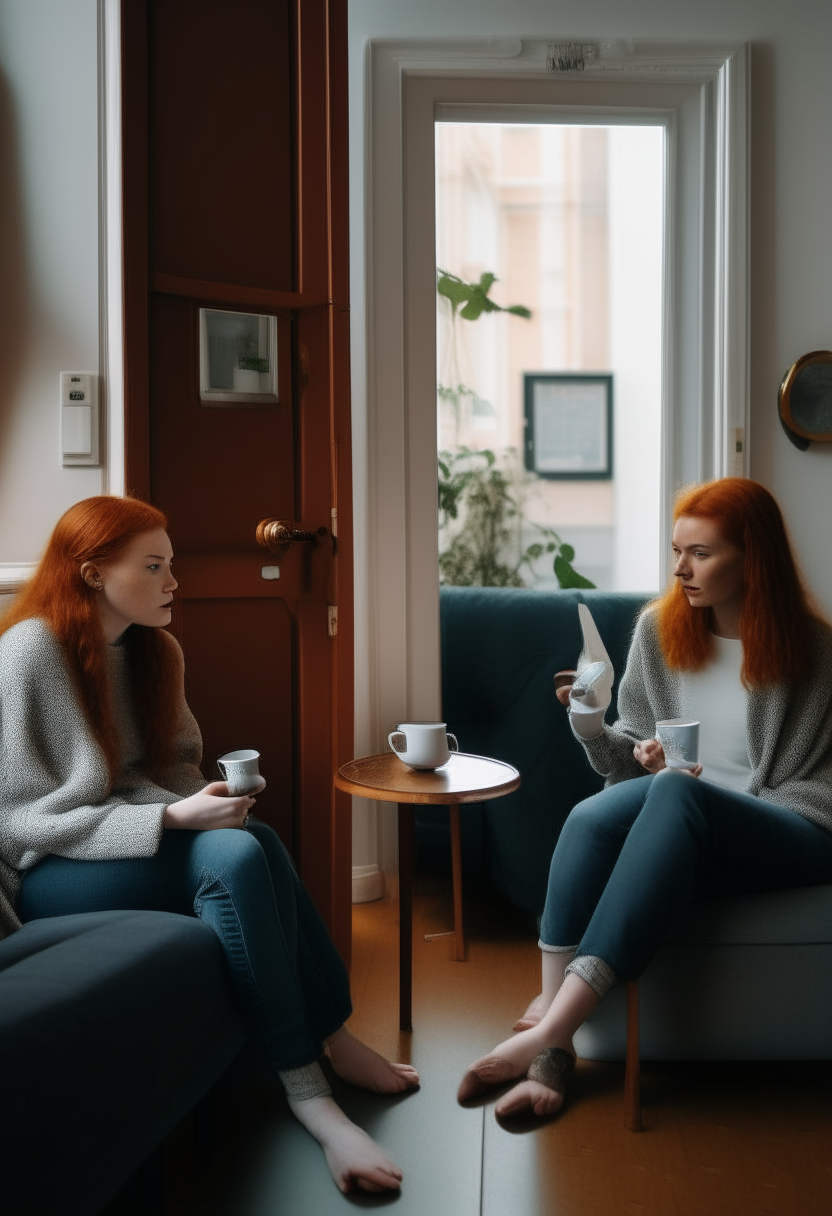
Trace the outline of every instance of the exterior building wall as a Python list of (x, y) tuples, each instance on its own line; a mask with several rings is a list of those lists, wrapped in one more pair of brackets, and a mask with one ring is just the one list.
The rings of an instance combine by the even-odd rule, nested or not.
[[(467, 281), (477, 281), (485, 271), (498, 275), (490, 296), (503, 307), (520, 303), (533, 310), (529, 320), (506, 314), (486, 314), (472, 322), (453, 316), (448, 300), (438, 297), (437, 374), (439, 386), (465, 385), (477, 395), (439, 396), (439, 450), (466, 448), (516, 454), (502, 459), (522, 477), (524, 442), (524, 372), (614, 372), (615, 413), (623, 412), (621, 428), (658, 427), (658, 365), (633, 368), (627, 352), (653, 345), (660, 323), (662, 211), (654, 196), (646, 206), (653, 227), (636, 243), (643, 260), (645, 247), (653, 249), (653, 271), (630, 279), (629, 291), (611, 294), (611, 278), (619, 268), (611, 262), (611, 236), (618, 261), (628, 255), (620, 242), (622, 219), (611, 215), (611, 198), (626, 209), (623, 224), (632, 223), (631, 197), (661, 190), (660, 133), (628, 128), (437, 123), (436, 130), (437, 266)], [(530, 477), (525, 499), (525, 544), (540, 538), (531, 521), (551, 527), (576, 549), (576, 568), (602, 588), (612, 588), (647, 579), (640, 591), (657, 589), (657, 565), (634, 572), (618, 561), (616, 518), (620, 495), (617, 468), (613, 480), (564, 480)], [(658, 493), (657, 465), (648, 446), (627, 450), (626, 459)], [(555, 584), (550, 557), (536, 563), (538, 585)], [(627, 328), (627, 350), (619, 340), (612, 358), (611, 335), (624, 333), (620, 308), (635, 318)], [(637, 504), (652, 524), (657, 510), (648, 493), (641, 493)], [(629, 366), (619, 401), (617, 361)], [(634, 141), (642, 152), (639, 160), (628, 146)], [(620, 189), (620, 174), (625, 173), (630, 186)]]

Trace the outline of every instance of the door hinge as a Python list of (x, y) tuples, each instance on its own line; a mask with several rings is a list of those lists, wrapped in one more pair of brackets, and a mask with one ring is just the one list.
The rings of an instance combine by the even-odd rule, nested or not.
[(338, 507), (331, 507), (331, 533), (333, 537), (337, 539), (338, 533)]
[(338, 628), (338, 609), (337, 605), (330, 604), (327, 606), (328, 622), (328, 636), (332, 638), (337, 636)]
[(744, 428), (733, 428), (733, 450), (729, 452), (729, 466), (732, 475), (742, 477), (744, 472)]

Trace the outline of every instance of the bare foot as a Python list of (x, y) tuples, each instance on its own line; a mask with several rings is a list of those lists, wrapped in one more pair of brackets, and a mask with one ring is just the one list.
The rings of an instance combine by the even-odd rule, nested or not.
[(319, 1097), (290, 1103), (293, 1114), (321, 1145), (333, 1180), (344, 1194), (357, 1189), (372, 1192), (400, 1189), (402, 1173), (370, 1136), (351, 1121), (330, 1097)]
[(495, 1106), (495, 1113), (498, 1117), (513, 1116), (528, 1110), (541, 1117), (551, 1115), (557, 1112), (564, 1102), (564, 1094), (551, 1089), (539, 1082), (525, 1079), (511, 1089)]
[(517, 1020), (511, 1029), (516, 1032), (529, 1029), (538, 1024), (547, 1010), (548, 1006), (541, 993), (532, 1000), (522, 1017)]
[(536, 1056), (548, 1045), (534, 1028), (520, 1033), (515, 1038), (502, 1042), (488, 1055), (474, 1062), (463, 1077), (458, 1093), (458, 1102), (465, 1102), (480, 1097), (491, 1089), (514, 1079), (523, 1077)]
[(417, 1087), (421, 1083), (417, 1070), (410, 1065), (390, 1062), (354, 1036), (343, 1026), (326, 1041), (326, 1050), (334, 1071), (344, 1080), (359, 1087), (381, 1094), (393, 1094)]
[(575, 1068), (576, 1060), (574, 1053), (561, 1047), (554, 1047), (543, 1051), (533, 1060), (528, 1070), (526, 1079), (505, 1095), (494, 1109), (498, 1117), (511, 1116), (529, 1110), (539, 1117), (548, 1116), (557, 1112), (563, 1104), (568, 1084)]

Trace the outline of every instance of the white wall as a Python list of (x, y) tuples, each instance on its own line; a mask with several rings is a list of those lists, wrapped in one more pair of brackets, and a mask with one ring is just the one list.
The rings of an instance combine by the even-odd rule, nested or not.
[(0, 564), (35, 562), (57, 516), (75, 501), (103, 490), (101, 469), (59, 468), (58, 379), (60, 370), (99, 370), (98, 106), (96, 0), (0, 0), (0, 319)]
[[(361, 488), (366, 437), (363, 422), (365, 362), (363, 320), (364, 286), (364, 45), (366, 38), (551, 36), (555, 40), (644, 37), (748, 40), (752, 42), (751, 384), (752, 405), (751, 474), (775, 492), (787, 517), (809, 581), (828, 611), (832, 612), (832, 542), (826, 522), (832, 508), (832, 445), (815, 445), (804, 455), (791, 446), (781, 431), (776, 412), (777, 389), (784, 370), (803, 352), (832, 346), (832, 244), (828, 222), (832, 209), (832, 137), (828, 118), (832, 110), (832, 78), (827, 65), (832, 39), (832, 6), (825, 0), (701, 0), (694, 6), (683, 0), (545, 0), (388, 0), (349, 0), (350, 74), (353, 408), (357, 485)], [(362, 537), (357, 534), (358, 617), (361, 622)], [(355, 516), (358, 529), (366, 518), (366, 504), (358, 502)], [(357, 638), (359, 671), (365, 640)]]

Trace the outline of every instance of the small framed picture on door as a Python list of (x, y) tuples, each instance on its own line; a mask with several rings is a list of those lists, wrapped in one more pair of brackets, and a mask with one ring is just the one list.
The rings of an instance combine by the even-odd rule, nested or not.
[(265, 405), (278, 403), (277, 376), (277, 320), (276, 316), (208, 308), (199, 308), (200, 401), (204, 405), (232, 406), (242, 404)]
[(613, 477), (613, 378), (611, 374), (593, 373), (557, 373), (536, 372), (524, 374), (525, 438), (525, 467), (542, 478), (607, 480)]

